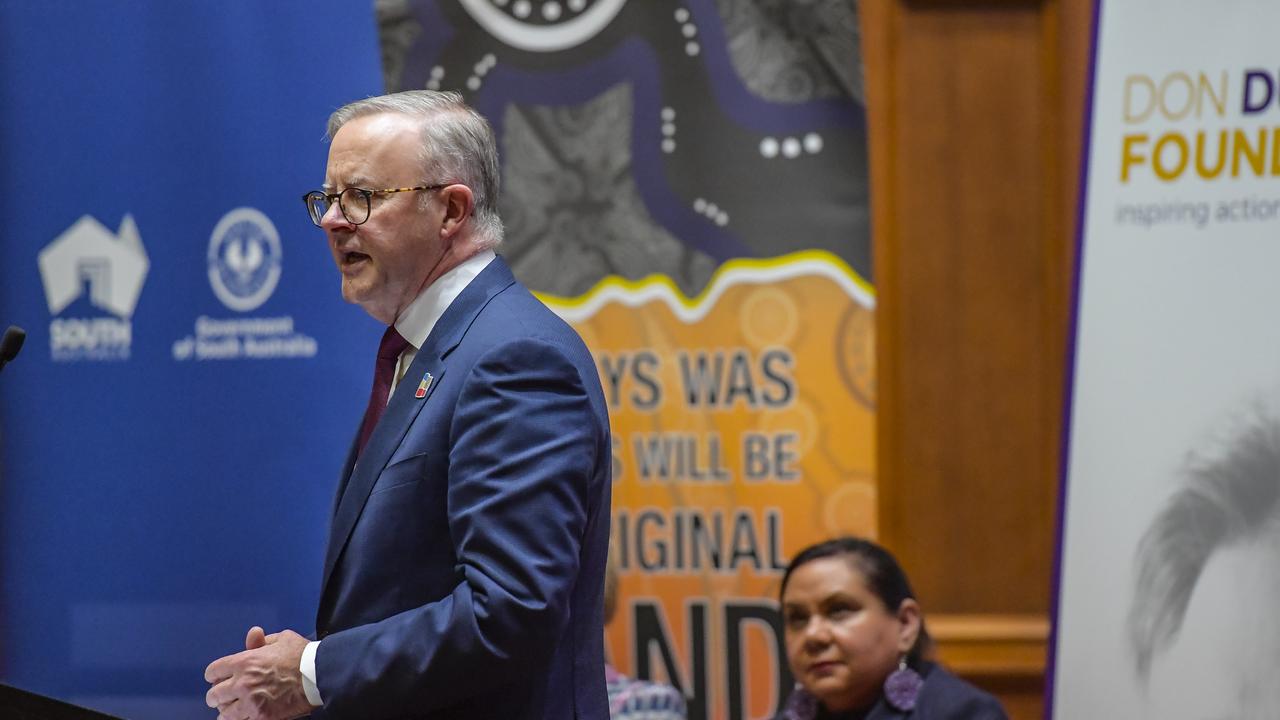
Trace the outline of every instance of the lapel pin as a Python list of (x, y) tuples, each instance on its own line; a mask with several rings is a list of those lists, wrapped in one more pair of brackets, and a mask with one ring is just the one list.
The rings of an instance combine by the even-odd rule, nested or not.
[(424, 375), (420, 382), (420, 383), (415, 392), (415, 398), (420, 399), (424, 398), (433, 380), (431, 373), (427, 372)]

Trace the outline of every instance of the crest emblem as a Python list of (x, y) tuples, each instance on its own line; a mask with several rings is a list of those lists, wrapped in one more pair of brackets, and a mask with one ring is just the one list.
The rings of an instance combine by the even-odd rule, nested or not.
[(224, 305), (233, 310), (244, 312), (253, 310), (265, 303), (276, 287), (281, 271), (282, 251), (278, 233), (268, 217), (256, 209), (244, 207), (233, 210), (226, 214), (215, 228), (210, 239), (207, 259), (210, 284), (215, 294)]

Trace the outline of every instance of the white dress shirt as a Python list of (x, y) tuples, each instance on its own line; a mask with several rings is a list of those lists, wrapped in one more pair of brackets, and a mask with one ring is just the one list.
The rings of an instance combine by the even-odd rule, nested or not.
[[(389, 395), (388, 401), (434, 327), (449, 306), (496, 256), (492, 250), (486, 250), (475, 255), (450, 270), (428, 286), (401, 312), (394, 322), (397, 331), (409, 344), (399, 357)], [(317, 685), (315, 665), (315, 659), (320, 641), (310, 641), (305, 648), (300, 663), (305, 695), (312, 706), (318, 707), (323, 704)]]

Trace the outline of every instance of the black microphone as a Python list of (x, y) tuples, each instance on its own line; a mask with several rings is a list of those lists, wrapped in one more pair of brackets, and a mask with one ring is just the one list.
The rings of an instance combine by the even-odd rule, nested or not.
[(25, 340), (26, 334), (24, 330), (16, 326), (11, 325), (4, 333), (2, 339), (0, 339), (0, 370), (2, 370), (5, 364), (15, 358), (21, 349)]

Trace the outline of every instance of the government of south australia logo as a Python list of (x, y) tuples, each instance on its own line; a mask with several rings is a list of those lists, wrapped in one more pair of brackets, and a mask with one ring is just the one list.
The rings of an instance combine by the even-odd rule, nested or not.
[[(208, 274), (212, 290), (225, 307), (241, 313), (248, 313), (262, 306), (272, 295), (279, 281), (282, 267), (282, 250), (278, 232), (268, 217), (257, 209), (242, 207), (227, 212), (216, 225), (210, 238), (207, 255)], [(195, 320), (192, 333), (177, 338), (172, 345), (172, 358), (179, 362), (283, 359), (315, 357), (319, 348), (315, 339), (296, 329), (293, 317), (286, 315), (266, 317), (238, 315), (227, 318), (213, 317), (201, 314)]]
[(277, 285), (281, 273), (282, 259), (281, 243), (276, 229), (267, 216), (254, 208), (242, 207), (228, 212), (217, 224), (210, 238), (207, 258), (210, 283), (215, 294), (224, 305), (233, 310), (247, 312), (258, 308), (270, 297)]
[(149, 267), (149, 262), (136, 225), (131, 215), (125, 215), (116, 235), (90, 215), (85, 215), (55, 239), (39, 253), (38, 263), (50, 313), (55, 316), (50, 327), (51, 356), (57, 361), (128, 359), (131, 345), (131, 320)]

